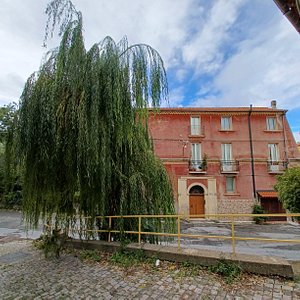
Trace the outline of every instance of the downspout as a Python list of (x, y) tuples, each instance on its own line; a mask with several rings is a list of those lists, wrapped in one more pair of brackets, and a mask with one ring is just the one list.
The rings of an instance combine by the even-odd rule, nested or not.
[(286, 141), (287, 140), (286, 135), (285, 127), (286, 121), (285, 123), (286, 117), (286, 112), (283, 112), (282, 116), (282, 120), (283, 134), (284, 150), (284, 164), (286, 165), (284, 165), (287, 169), (288, 161), (288, 155)]
[(252, 178), (253, 194), (254, 199), (256, 199), (256, 192), (255, 175), (254, 161), (253, 152), (253, 142), (252, 138), (251, 121), (252, 105), (251, 103), (248, 117), (248, 122), (249, 136), (250, 146), (251, 164), (251, 174)]

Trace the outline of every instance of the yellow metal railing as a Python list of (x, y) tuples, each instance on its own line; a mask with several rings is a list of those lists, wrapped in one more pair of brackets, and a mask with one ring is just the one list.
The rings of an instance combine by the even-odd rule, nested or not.
[[(168, 237), (177, 237), (178, 247), (179, 251), (181, 248), (181, 238), (206, 238), (230, 240), (232, 245), (232, 253), (236, 255), (236, 241), (252, 241), (277, 243), (300, 243), (300, 239), (276, 239), (270, 238), (248, 237), (242, 237), (236, 236), (235, 227), (236, 222), (241, 219), (246, 218), (248, 219), (256, 217), (300, 217), (300, 213), (286, 214), (280, 213), (282, 214), (212, 214), (190, 215), (135, 215), (113, 216), (97, 216), (98, 219), (108, 219), (108, 229), (86, 229), (80, 228), (76, 231), (81, 232), (108, 233), (108, 241), (112, 242), (112, 233), (119, 233), (134, 234), (138, 235), (138, 243), (141, 244), (141, 235), (148, 235)], [(213, 235), (209, 235), (191, 234), (181, 233), (181, 221), (190, 219), (193, 218), (200, 218), (204, 220), (208, 219), (212, 220), (217, 219), (227, 219), (231, 224), (231, 236)], [(177, 222), (177, 233), (158, 232), (154, 231), (150, 232), (146, 231), (142, 231), (142, 220), (151, 218), (174, 218)], [(113, 219), (137, 219), (138, 226), (137, 231), (123, 231), (112, 229)]]

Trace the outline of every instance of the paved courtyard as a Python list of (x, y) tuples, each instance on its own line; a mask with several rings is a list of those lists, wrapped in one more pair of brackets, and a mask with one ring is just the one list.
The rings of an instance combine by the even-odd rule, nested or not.
[[(300, 299), (300, 281), (295, 281), (244, 274), (231, 285), (225, 284), (221, 277), (204, 270), (192, 275), (182, 274), (181, 269), (174, 264), (163, 262), (158, 269), (154, 266), (146, 269), (142, 267), (121, 268), (107, 262), (93, 263), (81, 260), (72, 254), (64, 254), (58, 259), (45, 259), (42, 253), (32, 246), (32, 241), (24, 238), (36, 238), (41, 234), (40, 230), (26, 233), (18, 212), (0, 211), (0, 299), (152, 299)], [(268, 235), (279, 234), (291, 238), (298, 236), (299, 226), (288, 225), (276, 227), (277, 231), (271, 225), (259, 227), (252, 230), (252, 234)], [(196, 222), (183, 226), (183, 230), (188, 233), (195, 232), (227, 234), (229, 229), (221, 224), (207, 223), (201, 225)], [(226, 245), (216, 241), (202, 240), (196, 241), (187, 239), (183, 244), (195, 247), (200, 247), (209, 250), (216, 246), (224, 250)], [(279, 245), (277, 251), (281, 249), (283, 254), (290, 256), (299, 255), (299, 249), (291, 245)], [(249, 225), (243, 225), (238, 228), (239, 235), (249, 234)]]
[(163, 262), (159, 268), (154, 267), (146, 270), (142, 267), (128, 268), (124, 269), (111, 264), (82, 261), (72, 254), (63, 254), (60, 259), (51, 258), (45, 259), (41, 252), (32, 247), (32, 241), (26, 240), (17, 240), (0, 244), (0, 299), (300, 299), (300, 283), (287, 280), (250, 275), (244, 275), (232, 285), (227, 285), (217, 276), (206, 271), (200, 271), (199, 275), (187, 276), (181, 276), (178, 269), (171, 268)]

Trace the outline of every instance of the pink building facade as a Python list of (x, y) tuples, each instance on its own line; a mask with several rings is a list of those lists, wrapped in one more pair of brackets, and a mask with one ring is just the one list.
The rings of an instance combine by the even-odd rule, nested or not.
[(153, 140), (155, 153), (163, 162), (169, 174), (173, 187), (176, 207), (179, 214), (251, 213), (254, 202), (259, 200), (269, 213), (282, 212), (282, 208), (273, 187), (276, 182), (276, 175), (283, 173), (286, 168), (299, 165), (300, 157), (297, 146), (285, 116), (286, 110), (276, 109), (276, 102), (272, 100), (272, 108), (262, 107), (192, 108), (161, 108), (158, 112), (150, 111), (149, 128)]

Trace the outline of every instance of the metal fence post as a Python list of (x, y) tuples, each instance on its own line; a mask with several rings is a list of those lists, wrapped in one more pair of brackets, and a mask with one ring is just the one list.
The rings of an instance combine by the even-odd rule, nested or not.
[(178, 225), (177, 223), (178, 237), (178, 250), (180, 250), (180, 230), (181, 232), (180, 223), (180, 217), (178, 214), (177, 219), (177, 221)]
[(141, 216), (139, 216), (138, 219), (138, 243), (141, 244)]
[(234, 219), (234, 216), (232, 216), (231, 219), (232, 235), (232, 249), (233, 255), (236, 255), (235, 235)]
[(111, 231), (110, 233), (112, 221), (111, 217), (109, 217), (109, 227), (108, 238), (108, 242), (111, 242)]

